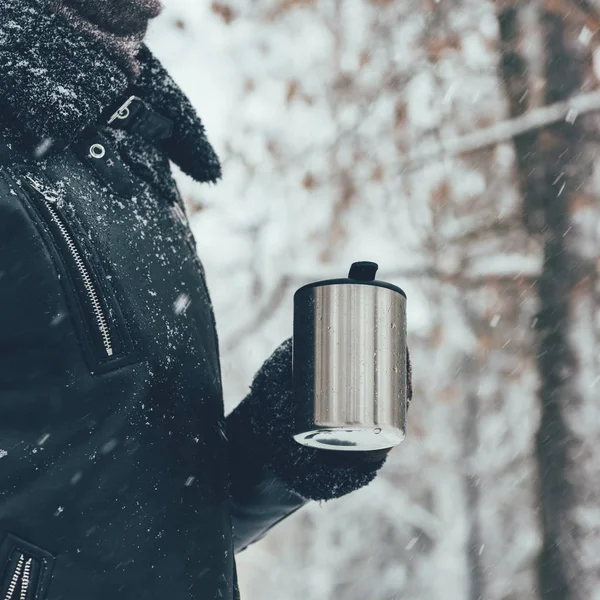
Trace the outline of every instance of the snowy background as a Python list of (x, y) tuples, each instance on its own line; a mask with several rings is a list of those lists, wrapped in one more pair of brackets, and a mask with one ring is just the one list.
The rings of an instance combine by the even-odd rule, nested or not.
[[(256, 370), (280, 342), (292, 334), (292, 292), (307, 281), (344, 275), (355, 259), (379, 262), (379, 277), (401, 286), (408, 294), (408, 322), (415, 377), (415, 400), (408, 417), (409, 438), (393, 452), (375, 483), (343, 499), (305, 508), (238, 557), (243, 600), (278, 598), (289, 600), (439, 600), (562, 599), (568, 597), (538, 585), (539, 557), (548, 527), (544, 525), (536, 437), (540, 423), (540, 352), (535, 320), (539, 305), (537, 280), (545, 266), (543, 233), (535, 236), (523, 223), (522, 173), (512, 139), (457, 156), (447, 152), (425, 160), (418, 158), (437, 145), (515, 116), (514, 89), (503, 78), (501, 12), (518, 3), (475, 0), (238, 0), (223, 3), (200, 0), (165, 0), (166, 10), (152, 26), (150, 44), (195, 105), (224, 164), (224, 180), (216, 186), (200, 186), (179, 175), (213, 297), (220, 337), (227, 412), (243, 398)], [(599, 168), (589, 159), (577, 194), (570, 195), (571, 229), (592, 266), (571, 298), (568, 337), (579, 350), (574, 378), (578, 402), (562, 406), (572, 443), (574, 499), (559, 513), (566, 523), (565, 560), (573, 599), (600, 600), (600, 412), (598, 408), (600, 331), (598, 308)], [(534, 69), (544, 48), (538, 11), (560, 12), (576, 51), (588, 61), (587, 91), (595, 89), (597, 62), (592, 25), (566, 2), (521, 2), (519, 18), (525, 32), (517, 46), (531, 67), (521, 103), (535, 111), (545, 84)], [(597, 139), (587, 149), (595, 157)]]

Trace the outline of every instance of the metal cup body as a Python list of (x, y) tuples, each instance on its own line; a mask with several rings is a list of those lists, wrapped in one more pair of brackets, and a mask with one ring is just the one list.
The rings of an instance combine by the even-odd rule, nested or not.
[(293, 375), (295, 412), (295, 440), (302, 445), (326, 449), (355, 451), (374, 450), (392, 447), (404, 440), (407, 397), (406, 336), (406, 297), (391, 286), (354, 282), (307, 286), (297, 291), (294, 298)]

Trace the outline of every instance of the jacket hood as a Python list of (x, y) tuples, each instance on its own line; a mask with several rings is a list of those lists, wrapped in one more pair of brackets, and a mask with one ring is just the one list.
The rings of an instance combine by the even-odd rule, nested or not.
[(90, 127), (105, 125), (106, 114), (112, 114), (128, 95), (138, 95), (155, 110), (173, 121), (173, 135), (159, 144), (171, 160), (196, 181), (216, 181), (221, 175), (220, 163), (206, 136), (203, 124), (189, 101), (148, 48), (143, 46), (138, 55), (139, 75), (132, 80), (127, 67), (97, 39), (76, 27), (62, 15), (55, 12), (47, 0), (3, 0), (0, 4), (0, 121), (23, 134), (23, 141), (30, 151), (42, 141), (51, 142), (53, 147), (66, 147)]

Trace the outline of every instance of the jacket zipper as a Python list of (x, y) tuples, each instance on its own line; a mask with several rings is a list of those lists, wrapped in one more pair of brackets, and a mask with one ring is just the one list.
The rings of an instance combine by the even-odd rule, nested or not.
[(24, 180), (42, 197), (45, 206), (56, 225), (70, 253), (74, 263), (83, 283), (94, 314), (94, 319), (107, 355), (112, 356), (114, 351), (107, 317), (104, 311), (96, 288), (91, 275), (79, 250), (71, 234), (67, 228), (58, 207), (60, 196), (57, 192), (29, 173), (27, 173)]
[(19, 600), (26, 600), (30, 583), (30, 574), (33, 558), (29, 558), (25, 563), (25, 556), (21, 554), (7, 590), (4, 600), (12, 600), (18, 583), (21, 581), (21, 586)]

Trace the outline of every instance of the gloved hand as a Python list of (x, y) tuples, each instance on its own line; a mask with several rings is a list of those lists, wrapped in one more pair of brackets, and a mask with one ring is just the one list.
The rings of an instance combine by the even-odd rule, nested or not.
[[(389, 450), (356, 452), (315, 449), (300, 445), (293, 439), (294, 423), (294, 406), (292, 382), (292, 339), (287, 339), (267, 360), (255, 376), (249, 394), (227, 419), (227, 426), (229, 443), (237, 446), (239, 452), (253, 453), (256, 461), (270, 468), (293, 491), (308, 499), (319, 500), (340, 497), (368, 484), (374, 477), (385, 461)], [(408, 399), (412, 398), (410, 361), (407, 354), (408, 370)]]

